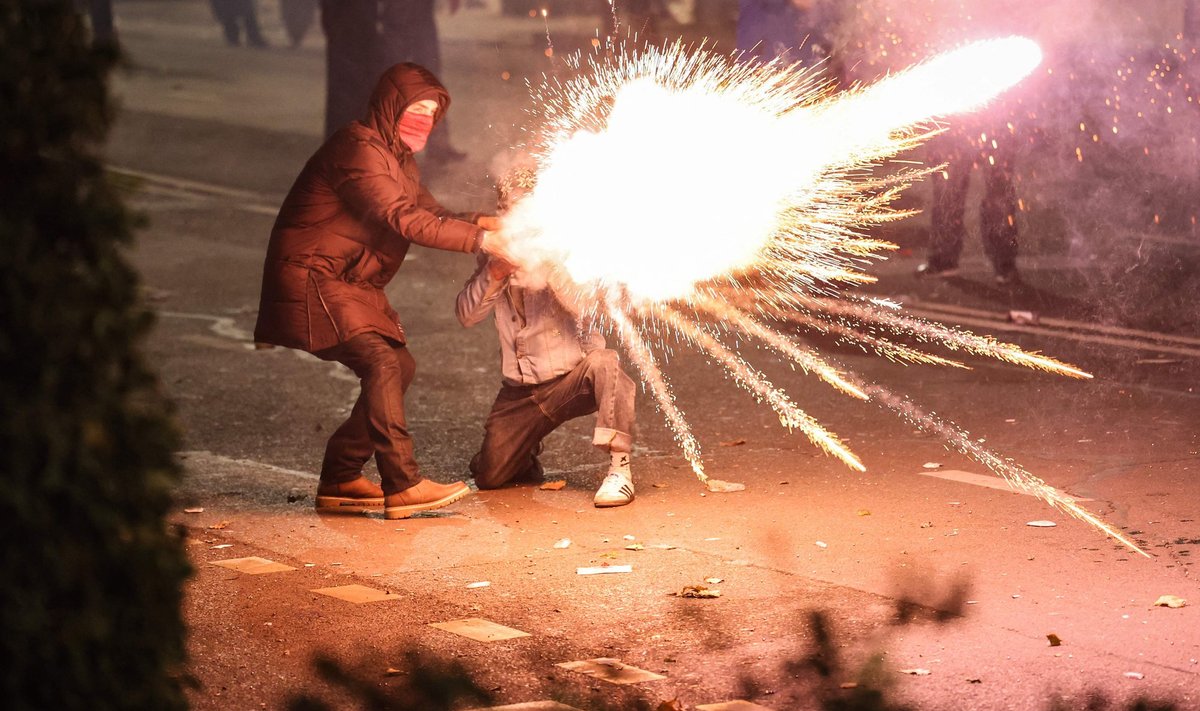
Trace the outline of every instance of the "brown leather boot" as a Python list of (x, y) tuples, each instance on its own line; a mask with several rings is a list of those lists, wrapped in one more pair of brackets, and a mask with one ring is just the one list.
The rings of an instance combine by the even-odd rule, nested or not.
[(338, 483), (329, 483), (323, 482), (318, 485), (315, 507), (319, 513), (356, 513), (371, 509), (377, 509), (385, 506), (382, 488), (362, 476), (350, 481)]
[(446, 486), (423, 478), (418, 484), (403, 491), (385, 496), (385, 519), (401, 519), (421, 511), (437, 509), (448, 505), (470, 494), (470, 488), (463, 482), (455, 482)]

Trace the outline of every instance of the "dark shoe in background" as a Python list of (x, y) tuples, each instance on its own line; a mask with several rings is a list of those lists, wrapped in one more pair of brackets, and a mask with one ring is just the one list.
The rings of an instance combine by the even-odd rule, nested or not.
[(1017, 286), (1023, 283), (1020, 274), (1015, 268), (997, 272), (994, 278), (995, 283), (1000, 286)]
[(922, 278), (941, 278), (958, 275), (959, 271), (957, 265), (943, 265), (931, 262), (927, 262), (919, 265), (914, 272), (916, 276)]

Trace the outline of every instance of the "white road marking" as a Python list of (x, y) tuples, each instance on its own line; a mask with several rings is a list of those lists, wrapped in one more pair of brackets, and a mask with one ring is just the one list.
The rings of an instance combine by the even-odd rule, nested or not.
[(1008, 322), (1005, 314), (949, 305), (914, 301), (905, 305), (905, 313), (928, 319), (980, 328), (1031, 334), (1081, 342), (1086, 342), (1132, 349), (1189, 356), (1193, 358), (1200, 358), (1200, 339), (1163, 333), (1085, 323), (1061, 319), (1043, 318), (1038, 326)]
[[(1034, 496), (1034, 494), (1011, 486), (1003, 478), (993, 475), (986, 475), (957, 470), (944, 470), (935, 472), (925, 471), (917, 472), (923, 476), (937, 478), (946, 480), (1025, 495)], [(1092, 501), (1092, 499), (1077, 497), (1054, 489), (1055, 493), (1081, 502)]]
[(184, 460), (192, 459), (210, 463), (229, 465), (231, 464), (261, 468), (275, 472), (309, 480), (319, 480), (318, 474), (284, 468), (250, 459), (234, 458), (212, 453), (206, 450), (192, 450), (176, 452)]

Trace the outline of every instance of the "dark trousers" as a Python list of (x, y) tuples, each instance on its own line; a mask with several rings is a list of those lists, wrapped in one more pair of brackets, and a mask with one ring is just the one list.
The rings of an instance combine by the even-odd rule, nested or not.
[(932, 267), (942, 269), (957, 266), (962, 250), (965, 231), (965, 213), (970, 178), (973, 167), (979, 166), (983, 180), (983, 194), (979, 210), (980, 228), (985, 252), (997, 274), (1005, 274), (1015, 270), (1018, 247), (1015, 221), (1018, 206), (1013, 179), (1012, 158), (1000, 149), (992, 153), (994, 164), (986, 158), (977, 158), (971, 151), (939, 151), (934, 148), (929, 163), (948, 163), (944, 171), (932, 175), (931, 229), (927, 260)]
[(398, 493), (421, 481), (405, 416), (404, 395), (415, 373), (415, 360), (405, 346), (392, 342), (377, 334), (369, 333), (356, 336), (339, 345), (314, 354), (323, 359), (340, 362), (348, 367), (361, 379), (360, 394), (348, 418), (333, 434), (328, 441), (321, 471), (321, 482), (332, 483), (349, 481), (360, 475), (362, 468), (373, 455), (376, 461), (385, 494)]
[(226, 41), (231, 45), (239, 45), (241, 41), (241, 35), (244, 27), (247, 43), (256, 46), (265, 46), (265, 41), (261, 34), (256, 11), (254, 0), (210, 0), (213, 12), (218, 21), (222, 26)]
[(379, 67), (377, 59), (378, 34), (376, 28), (378, 16), (377, 0), (321, 0), (321, 21), (326, 40), (326, 98), (325, 129), (326, 137), (352, 121), (365, 118), (370, 96), (384, 69)]
[(519, 477), (541, 472), (537, 456), (544, 438), (567, 420), (593, 413), (598, 414), (592, 444), (609, 451), (627, 452), (631, 450), (636, 385), (621, 369), (616, 351), (601, 349), (591, 353), (569, 373), (548, 382), (530, 386), (503, 385), (486, 420), (483, 444), (469, 465), (479, 489), (497, 488)]

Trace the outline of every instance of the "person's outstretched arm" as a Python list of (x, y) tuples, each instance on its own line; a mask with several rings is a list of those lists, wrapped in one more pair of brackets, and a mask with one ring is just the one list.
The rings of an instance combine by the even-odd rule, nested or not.
[(477, 269), (458, 294), (456, 301), (456, 315), (461, 324), (465, 327), (473, 326), (483, 320), (493, 309), (497, 300), (501, 297), (514, 269), (513, 265), (497, 257), (481, 254)]
[(397, 179), (388, 172), (389, 161), (380, 148), (363, 142), (355, 142), (354, 147), (337, 158), (338, 174), (333, 182), (334, 190), (350, 209), (364, 220), (385, 224), (401, 236), (416, 244), (431, 248), (469, 253), (478, 251), (483, 240), (483, 230), (475, 224), (435, 213), (423, 205), (424, 199), (423, 189), (418, 183), (403, 178)]

